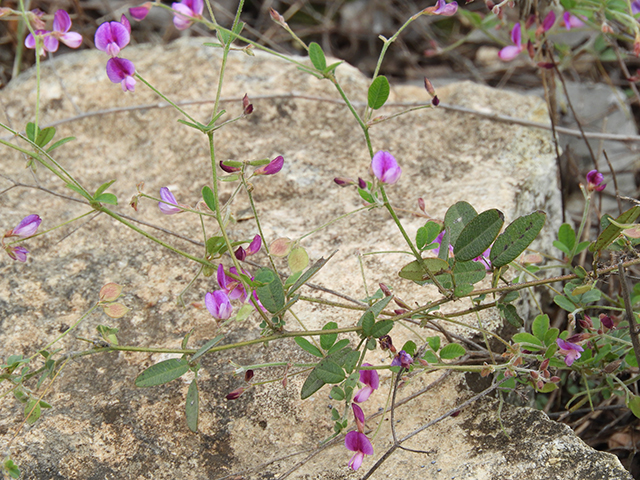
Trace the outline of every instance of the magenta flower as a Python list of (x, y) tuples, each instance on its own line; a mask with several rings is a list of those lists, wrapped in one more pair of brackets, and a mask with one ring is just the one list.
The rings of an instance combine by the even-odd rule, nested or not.
[(130, 25), (124, 14), (120, 22), (114, 22), (116, 21), (102, 23), (96, 31), (94, 39), (96, 48), (107, 53), (112, 57), (116, 57), (125, 46), (129, 44), (130, 38)]
[(108, 60), (106, 68), (108, 78), (114, 83), (120, 83), (123, 91), (134, 91), (135, 87), (136, 81), (133, 77), (135, 70), (134, 64), (129, 60), (122, 58), (115, 57)]
[(150, 10), (152, 6), (152, 2), (147, 2), (139, 6), (130, 8), (129, 7), (129, 12), (132, 18), (137, 21), (141, 21), (146, 17)]
[[(379, 386), (379, 376), (377, 370), (360, 370), (360, 382), (364, 384), (364, 387), (358, 391), (354, 398), (354, 402), (360, 403), (366, 401), (374, 390), (376, 390)], [(371, 364), (367, 363), (363, 363), (363, 366), (371, 366)]]
[[(53, 27), (53, 31), (41, 30), (36, 30), (35, 35), (43, 37), (43, 45), (38, 52), (39, 55), (44, 55), (45, 52), (56, 52), (59, 46), (59, 41), (71, 48), (77, 48), (81, 45), (83, 40), (81, 34), (74, 32), (69, 32), (72, 24), (71, 20), (67, 12), (63, 10), (57, 10), (54, 16)], [(24, 43), (27, 48), (32, 49), (36, 49), (36, 38), (30, 33), (26, 38)]]
[(638, 15), (636, 14), (640, 13), (640, 0), (635, 0), (631, 3), (631, 7), (633, 15)]
[(19, 246), (13, 247), (15, 246), (5, 246), (5, 250), (10, 257), (15, 260), (25, 263), (29, 252), (25, 247)]
[(254, 171), (254, 175), (271, 175), (276, 174), (282, 170), (284, 162), (284, 158), (282, 156), (278, 156), (269, 162), (270, 163), (259, 168)]
[(226, 172), (229, 173), (234, 173), (239, 171), (242, 169), (239, 167), (235, 167), (227, 165), (225, 165), (223, 161), (220, 161), (219, 164), (221, 169)]
[(489, 248), (479, 256), (473, 259), (473, 261), (478, 262), (480, 262), (485, 265), (485, 268), (488, 272), (492, 269), (490, 260), (489, 260), (491, 249), (492, 248)]
[(364, 433), (365, 422), (365, 418), (364, 413), (361, 407), (355, 404), (352, 404), (352, 409), (354, 414), (355, 420), (357, 427), (358, 432), (363, 433)]
[(431, 12), (436, 15), (451, 16), (457, 12), (458, 6), (457, 2), (452, 2), (447, 5), (445, 0), (437, 0), (436, 6), (435, 4), (436, 9)]
[(521, 35), (521, 27), (520, 23), (516, 23), (513, 28), (511, 33), (511, 37), (512, 41), (515, 45), (505, 47), (501, 49), (498, 55), (501, 60), (506, 61), (510, 61), (517, 57), (523, 50)]
[(241, 261), (245, 260), (247, 255), (252, 255), (256, 253), (260, 250), (262, 242), (260, 235), (256, 235), (246, 250), (242, 246), (237, 249), (234, 253), (237, 259)]
[[(572, 28), (579, 28), (585, 25), (583, 21), (578, 17), (566, 11), (563, 15), (563, 19), (565, 27), (568, 31)], [(636, 1), (632, 3), (632, 9), (633, 11), (635, 3), (640, 5), (640, 0), (636, 0)], [(640, 9), (636, 10), (633, 14), (640, 13)], [(635, 8), (638, 8), (637, 5)]]
[(349, 467), (356, 471), (359, 469), (362, 464), (365, 455), (374, 455), (373, 447), (370, 441), (365, 434), (357, 431), (351, 431), (345, 435), (345, 445), (348, 450), (356, 452), (348, 463)]
[(411, 356), (402, 349), (395, 357), (392, 362), (390, 366), (401, 366), (408, 369), (413, 362), (413, 360)]
[(565, 355), (565, 361), (566, 365), (570, 367), (576, 359), (580, 358), (581, 354), (580, 352), (584, 351), (583, 347), (574, 343), (571, 343), (561, 339), (562, 338), (557, 338), (556, 341), (557, 344), (560, 349), (561, 354)]
[[(225, 273), (223, 265), (220, 263), (217, 272), (217, 280), (220, 288), (226, 292), (230, 300), (241, 299), (243, 302), (248, 297), (245, 289), (241, 282), (229, 276)], [(232, 274), (237, 275), (237, 270), (235, 267), (231, 267), (228, 271)]]
[(606, 186), (606, 184), (601, 184), (604, 178), (602, 174), (596, 170), (591, 170), (586, 177), (588, 183), (587, 188), (590, 191), (595, 191), (599, 192), (603, 190)]
[(542, 27), (545, 32), (551, 29), (555, 23), (556, 19), (556, 15), (552, 9), (547, 15), (543, 21), (542, 26)]
[(183, 0), (179, 3), (172, 3), (172, 9), (179, 13), (174, 13), (173, 23), (178, 30), (184, 30), (190, 27), (196, 18), (201, 18), (202, 16), (204, 5), (203, 0)]
[(18, 225), (4, 234), (4, 237), (15, 237), (26, 238), (31, 236), (35, 234), (41, 223), (42, 219), (36, 214), (31, 214), (21, 220)]
[(160, 190), (160, 196), (162, 201), (157, 204), (161, 212), (166, 215), (170, 215), (182, 212), (184, 208), (180, 208), (175, 197), (167, 187), (162, 187)]
[(389, 152), (383, 151), (378, 151), (374, 156), (372, 160), (371, 167), (374, 174), (382, 183), (393, 184), (397, 182), (402, 172), (395, 158)]
[(218, 320), (226, 320), (230, 318), (232, 313), (233, 308), (231, 305), (228, 295), (222, 290), (217, 290), (212, 293), (208, 291), (205, 296), (205, 305), (213, 317)]

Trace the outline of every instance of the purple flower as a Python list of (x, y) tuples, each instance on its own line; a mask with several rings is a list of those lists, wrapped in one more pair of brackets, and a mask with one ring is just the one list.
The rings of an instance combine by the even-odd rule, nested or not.
[(452, 2), (447, 5), (445, 0), (437, 0), (436, 6), (435, 4), (436, 9), (431, 12), (436, 15), (451, 16), (457, 12), (458, 6), (457, 2)]
[(595, 191), (599, 192), (603, 190), (606, 186), (606, 184), (601, 184), (604, 178), (602, 174), (596, 170), (591, 170), (586, 177), (588, 183), (587, 188), (590, 191)]
[[(57, 10), (54, 16), (53, 27), (53, 31), (41, 30), (36, 30), (35, 35), (43, 37), (43, 45), (37, 54), (42, 55), (46, 52), (56, 52), (59, 46), (59, 41), (61, 41), (70, 48), (77, 48), (81, 45), (83, 40), (81, 34), (74, 32), (69, 32), (72, 24), (71, 20), (67, 12), (63, 10)], [(25, 46), (30, 49), (36, 49), (36, 38), (30, 33), (25, 40)]]
[(372, 160), (371, 167), (374, 174), (382, 183), (393, 184), (397, 182), (402, 172), (395, 158), (389, 152), (383, 151), (378, 151), (374, 156)]
[(395, 357), (390, 366), (401, 366), (404, 368), (409, 368), (413, 361), (412, 357), (402, 349)]
[(256, 235), (253, 239), (251, 243), (249, 245), (246, 251), (247, 255), (252, 255), (256, 253), (260, 250), (262, 244), (262, 240), (260, 235)]
[(284, 162), (284, 158), (282, 156), (278, 156), (272, 160), (270, 163), (259, 168), (254, 171), (254, 175), (271, 175), (276, 174), (282, 170)]
[(575, 360), (581, 357), (581, 352), (585, 350), (579, 345), (565, 341), (560, 338), (557, 338), (556, 341), (561, 353), (565, 356), (565, 362), (567, 366), (571, 366)]
[(4, 234), (4, 237), (15, 237), (26, 238), (31, 236), (35, 234), (41, 223), (42, 219), (36, 214), (31, 214), (21, 220), (18, 225)]
[(129, 12), (132, 18), (137, 21), (142, 21), (146, 17), (150, 10), (152, 6), (152, 2), (147, 2), (139, 6), (130, 8)]
[[(566, 11), (563, 15), (563, 19), (565, 27), (568, 31), (572, 28), (579, 28), (584, 26), (584, 22), (578, 17)], [(635, 8), (639, 10), (635, 11), (634, 10), (634, 14), (640, 12), (637, 5), (640, 5), (640, 0), (636, 0), (636, 1), (632, 3), (632, 11)]]
[[(230, 300), (241, 299), (243, 302), (248, 297), (245, 289), (241, 282), (229, 276), (225, 273), (223, 265), (220, 263), (217, 272), (217, 280), (220, 288), (226, 292)], [(231, 267), (228, 271), (232, 274), (237, 275), (237, 270), (235, 267)]]
[(517, 57), (524, 49), (522, 45), (521, 36), (521, 27), (520, 23), (516, 23), (513, 28), (511, 33), (511, 37), (512, 41), (515, 45), (505, 47), (501, 49), (498, 55), (501, 60), (506, 61), (510, 61)]
[(545, 32), (551, 29), (555, 23), (556, 19), (556, 15), (552, 9), (547, 15), (543, 21), (542, 26), (542, 27)]
[(174, 196), (171, 192), (167, 187), (162, 187), (160, 190), (160, 196), (162, 201), (158, 203), (158, 207), (163, 214), (168, 215), (179, 213), (183, 211), (183, 209), (179, 207), (177, 201)]
[(479, 256), (473, 259), (473, 261), (478, 262), (484, 263), (486, 271), (490, 271), (492, 269), (490, 260), (489, 260), (491, 249), (492, 248), (489, 248)]
[(172, 9), (177, 12), (174, 15), (173, 23), (178, 30), (184, 30), (188, 28), (192, 25), (195, 18), (201, 18), (202, 16), (204, 5), (203, 0), (183, 0), (179, 3), (172, 3)]
[(355, 404), (352, 404), (352, 409), (354, 414), (355, 420), (357, 427), (358, 432), (363, 433), (364, 433), (365, 421), (364, 413), (361, 407)]
[(134, 64), (129, 60), (122, 58), (115, 57), (108, 60), (106, 68), (108, 78), (114, 83), (120, 83), (123, 91), (134, 91), (135, 87), (136, 81), (133, 77), (135, 70)]
[[(439, 255), (440, 250), (444, 236), (446, 231), (444, 229), (436, 238), (433, 243), (435, 243), (439, 245), (439, 246), (431, 250), (436, 256)], [(453, 253), (453, 246), (449, 244), (449, 251)]]
[[(379, 376), (376, 370), (360, 370), (360, 382), (365, 385), (362, 389), (358, 391), (354, 398), (354, 402), (360, 403), (366, 401), (374, 390), (376, 390), (379, 386)], [(371, 366), (371, 364), (367, 363), (363, 363), (363, 366)]]
[(636, 14), (640, 13), (640, 0), (635, 0), (631, 3), (631, 7), (633, 15), (638, 15)]
[(230, 318), (232, 313), (233, 308), (231, 305), (228, 295), (222, 290), (217, 290), (212, 293), (208, 292), (205, 296), (205, 305), (213, 317), (218, 320), (226, 320)]
[(5, 246), (5, 250), (10, 257), (15, 260), (22, 262), (26, 262), (28, 250), (21, 246), (14, 247), (12, 246)]
[(125, 46), (129, 44), (130, 38), (130, 25), (124, 14), (120, 23), (115, 21), (102, 23), (96, 31), (94, 39), (96, 48), (107, 53), (112, 57), (116, 57)]
[(235, 167), (224, 164), (224, 161), (220, 161), (219, 164), (221, 169), (226, 172), (228, 173), (232, 173), (240, 171), (242, 169), (239, 167)]
[(362, 464), (365, 455), (373, 455), (373, 447), (370, 441), (363, 432), (352, 431), (345, 435), (345, 445), (348, 450), (356, 452), (351, 459), (348, 464), (354, 471), (358, 470)]

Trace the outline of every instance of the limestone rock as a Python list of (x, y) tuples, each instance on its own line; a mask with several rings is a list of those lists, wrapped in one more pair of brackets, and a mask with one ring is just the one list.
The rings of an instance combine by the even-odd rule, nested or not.
[[(190, 433), (184, 419), (184, 403), (190, 377), (157, 388), (137, 389), (132, 382), (142, 370), (169, 356), (163, 354), (127, 353), (88, 356), (68, 363), (44, 398), (53, 405), (34, 426), (24, 426), (9, 451), (29, 479), (149, 478), (166, 479), (273, 478), (286, 472), (332, 434), (327, 387), (303, 402), (298, 399), (303, 376), (292, 376), (285, 390), (278, 381), (252, 389), (233, 402), (223, 397), (242, 384), (229, 362), (244, 365), (272, 362), (306, 363), (313, 360), (291, 340), (204, 356), (199, 374), (201, 405), (199, 434)], [(69, 352), (89, 348), (75, 336), (96, 339), (95, 326), (101, 323), (119, 327), (118, 339), (122, 345), (177, 348), (187, 331), (194, 329), (189, 345), (199, 347), (220, 332), (208, 312), (193, 305), (216, 287), (214, 278), (198, 278), (185, 296), (187, 308), (178, 307), (175, 300), (199, 268), (101, 214), (29, 241), (30, 256), (27, 265), (0, 256), (0, 358), (13, 354), (32, 355), (75, 322), (97, 299), (101, 285), (111, 281), (126, 286), (122, 301), (133, 310), (117, 322), (95, 312), (58, 345)], [(241, 113), (241, 97), (248, 92), (256, 110), (248, 119), (234, 123), (216, 133), (216, 158), (240, 160), (285, 156), (285, 168), (276, 176), (256, 179), (254, 193), (268, 240), (287, 235), (293, 239), (361, 205), (354, 191), (335, 186), (334, 176), (368, 177), (369, 159), (362, 135), (332, 85), (298, 71), (293, 65), (259, 53), (254, 57), (231, 53), (223, 89), (229, 119)], [(139, 82), (135, 94), (125, 94), (105, 76), (106, 56), (100, 52), (81, 52), (56, 59), (57, 80), (45, 63), (43, 73), (42, 125), (78, 117), (58, 125), (58, 138), (73, 135), (78, 139), (60, 148), (54, 157), (92, 191), (107, 180), (119, 179), (110, 190), (121, 200), (117, 211), (196, 240), (196, 244), (142, 225), (147, 230), (193, 255), (203, 255), (201, 224), (188, 214), (162, 216), (154, 202), (142, 199), (138, 214), (126, 206), (139, 182), (145, 181), (145, 191), (157, 196), (161, 186), (170, 186), (180, 203), (196, 205), (202, 187), (211, 183), (207, 139), (177, 122), (178, 113), (157, 106), (160, 100)], [(439, 219), (454, 202), (465, 199), (479, 210), (501, 208), (508, 220), (540, 208), (548, 213), (547, 227), (540, 238), (540, 248), (548, 248), (561, 219), (554, 153), (547, 133), (438, 110), (423, 110), (388, 121), (372, 129), (373, 148), (392, 151), (404, 170), (400, 181), (387, 190), (410, 236), (426, 221), (415, 215), (417, 198), (424, 197), (430, 214)], [(416, 436), (412, 448), (434, 452), (423, 454), (397, 451), (372, 478), (425, 478), (427, 473), (455, 479), (533, 478), (630, 478), (613, 456), (591, 450), (563, 426), (550, 422), (543, 414), (505, 405), (503, 412), (509, 440), (498, 426), (495, 401), (486, 398)], [(313, 282), (355, 298), (365, 298), (356, 253), (407, 249), (386, 213), (376, 209), (337, 222), (302, 241), (313, 261), (338, 251)], [(171, 45), (128, 47), (126, 53), (142, 76), (173, 100), (194, 100), (185, 109), (198, 120), (208, 118), (214, 97), (222, 53), (185, 38)], [(424, 388), (426, 393), (396, 409), (396, 427), (402, 435), (445, 413), (473, 395), (462, 376), (416, 375), (399, 393), (400, 400)], [(88, 206), (22, 186), (7, 191), (2, 198), (2, 228), (8, 229), (29, 213), (40, 213), (45, 230), (89, 211)], [(452, 85), (438, 92), (443, 101), (487, 111), (537, 120), (545, 115), (541, 101), (466, 83)], [(289, 478), (359, 478), (391, 444), (387, 419), (375, 442), (376, 454), (355, 474), (347, 466), (350, 454), (341, 443), (323, 450), (294, 471)], [(411, 259), (401, 254), (363, 257), (370, 294), (382, 280), (409, 302), (433, 298), (432, 286), (420, 289), (396, 276), (400, 267)], [(35, 72), (27, 72), (0, 93), (5, 115), (2, 121), (19, 129), (34, 118)], [(333, 319), (341, 326), (354, 325), (361, 313), (302, 303), (294, 309), (309, 329), (318, 328)], [(348, 96), (364, 102), (368, 83), (355, 69), (343, 64), (337, 74)], [(3, 444), (19, 430), (22, 405), (4, 400), (0, 423)], [(25, 184), (35, 184), (22, 156), (3, 150), (3, 173)], [(238, 222), (230, 226), (230, 234), (237, 239), (250, 238), (257, 232), (253, 221), (243, 221), (248, 202), (242, 194), (233, 208)], [(258, 320), (253, 317), (230, 328), (226, 343), (258, 338)], [(394, 86), (392, 101), (429, 101), (423, 89)], [(369, 416), (385, 405), (390, 376), (385, 376), (381, 387), (363, 407)], [(73, 196), (41, 166), (35, 175), (42, 187)], [(283, 370), (257, 370), (256, 381), (275, 379)], [(389, 360), (378, 349), (367, 357), (373, 364)], [(393, 333), (396, 344), (413, 335), (397, 327)], [(481, 317), (495, 330), (502, 326), (495, 314)], [(309, 296), (336, 299), (316, 291), (303, 290)], [(225, 200), (235, 186), (223, 184)], [(205, 223), (209, 236), (215, 232), (213, 222)], [(116, 107), (118, 111), (78, 115)], [(11, 185), (2, 178), (1, 189)]]

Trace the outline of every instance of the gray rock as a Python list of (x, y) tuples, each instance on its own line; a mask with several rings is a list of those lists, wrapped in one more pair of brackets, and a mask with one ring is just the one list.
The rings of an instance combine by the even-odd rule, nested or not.
[[(328, 406), (333, 403), (326, 387), (304, 402), (298, 399), (303, 375), (291, 376), (286, 390), (278, 381), (249, 390), (236, 401), (226, 401), (224, 395), (243, 384), (230, 362), (242, 365), (272, 362), (306, 363), (314, 360), (289, 340), (204, 356), (199, 374), (201, 405), (199, 433), (188, 431), (184, 416), (184, 403), (190, 377), (157, 388), (137, 389), (132, 382), (142, 370), (171, 355), (142, 353), (95, 354), (68, 363), (44, 398), (53, 405), (35, 425), (22, 427), (9, 452), (30, 479), (150, 478), (163, 479), (275, 478), (294, 466), (333, 432)], [(98, 323), (118, 326), (121, 345), (179, 348), (182, 337), (193, 328), (190, 346), (201, 346), (223, 330), (226, 344), (259, 337), (258, 319), (252, 317), (222, 330), (202, 306), (204, 292), (217, 288), (213, 278), (198, 278), (185, 296), (187, 308), (178, 307), (175, 300), (196, 272), (198, 267), (103, 216), (63, 228), (29, 241), (30, 260), (23, 265), (0, 256), (0, 357), (37, 352), (95, 303), (101, 286), (111, 280), (125, 286), (122, 301), (133, 310), (117, 322), (99, 313), (92, 314), (58, 345), (69, 352), (88, 348), (76, 335), (95, 340)], [(240, 97), (248, 92), (256, 113), (217, 132), (217, 159), (250, 160), (285, 155), (285, 168), (276, 176), (256, 179), (254, 192), (269, 241), (281, 236), (296, 237), (360, 205), (353, 189), (341, 189), (333, 183), (334, 176), (368, 177), (369, 159), (361, 133), (342, 104), (287, 96), (291, 93), (340, 100), (330, 83), (305, 75), (289, 64), (261, 54), (249, 58), (235, 51), (230, 57), (223, 90), (228, 119), (241, 113)], [(154, 108), (159, 100), (139, 82), (135, 94), (124, 94), (106, 79), (106, 56), (99, 52), (82, 52), (57, 59), (57, 71), (66, 88), (44, 67), (41, 123), (51, 123), (77, 115), (70, 98), (82, 113), (120, 106), (120, 111), (81, 118), (58, 125), (58, 138), (74, 134), (77, 140), (58, 149), (56, 158), (91, 190), (116, 177), (112, 190), (121, 200), (116, 210), (194, 239), (202, 237), (200, 222), (188, 215), (161, 216), (154, 202), (142, 199), (138, 214), (126, 206), (141, 180), (147, 192), (157, 196), (160, 186), (171, 186), (179, 202), (195, 205), (202, 187), (211, 182), (206, 138), (175, 122), (180, 116), (171, 110)], [(537, 209), (548, 211), (548, 224), (538, 243), (548, 249), (561, 218), (554, 155), (547, 133), (449, 112), (424, 110), (386, 122), (372, 130), (373, 148), (392, 151), (404, 169), (402, 179), (387, 190), (410, 236), (426, 221), (415, 214), (417, 198), (425, 197), (428, 213), (439, 219), (454, 202), (465, 199), (478, 209), (501, 208), (508, 221)], [(614, 456), (587, 448), (568, 428), (549, 421), (542, 413), (504, 405), (503, 417), (510, 439), (499, 429), (495, 400), (485, 399), (415, 436), (406, 446), (433, 453), (395, 452), (372, 478), (567, 478), (630, 478)], [(344, 219), (302, 241), (313, 261), (339, 250), (313, 282), (356, 298), (366, 297), (355, 254), (407, 248), (386, 213), (376, 210)], [(215, 92), (221, 52), (185, 38), (171, 45), (130, 47), (125, 52), (142, 75), (173, 100), (211, 99)], [(400, 399), (426, 388), (425, 393), (395, 411), (400, 436), (456, 407), (474, 394), (460, 374), (453, 374), (426, 389), (440, 374), (414, 375), (398, 393)], [(3, 195), (2, 227), (8, 229), (28, 213), (41, 213), (43, 231), (88, 211), (89, 207), (30, 188), (13, 188)], [(540, 121), (546, 117), (541, 101), (466, 83), (448, 86), (437, 93), (445, 102)], [(350, 454), (340, 441), (303, 463), (289, 478), (359, 478), (391, 444), (387, 419), (375, 440), (376, 454), (355, 474), (347, 466)], [(404, 254), (363, 257), (369, 293), (383, 280), (408, 302), (424, 302), (436, 296), (432, 286), (419, 289), (397, 277), (398, 268), (411, 259)], [(20, 129), (34, 116), (35, 72), (27, 72), (0, 93), (6, 116), (3, 120)], [(353, 326), (361, 314), (302, 302), (294, 310), (311, 330), (333, 320), (341, 326)], [(364, 102), (368, 83), (355, 69), (343, 64), (337, 74), (350, 98)], [(5, 400), (0, 415), (0, 433), (6, 443), (20, 428), (22, 405)], [(23, 157), (3, 149), (4, 173), (25, 184), (34, 184)], [(241, 195), (232, 210), (238, 221), (228, 229), (234, 239), (249, 238), (256, 233), (255, 223), (241, 220), (249, 202)], [(369, 416), (385, 405), (390, 377), (382, 375), (382, 385), (362, 407)], [(202, 255), (203, 248), (154, 229), (143, 227), (193, 255)], [(391, 100), (429, 100), (421, 88), (395, 87)], [(42, 186), (72, 196), (41, 166), (35, 175)], [(185, 107), (195, 118), (204, 119), (210, 114), (210, 102)], [(281, 377), (282, 369), (257, 370), (256, 382)], [(483, 313), (482, 323), (497, 331), (503, 324), (494, 314)], [(414, 336), (398, 327), (392, 332), (397, 345)], [(379, 349), (366, 358), (374, 364), (389, 360)], [(334, 296), (306, 289), (304, 295), (335, 300)], [(452, 327), (451, 332), (469, 335), (468, 329)], [(234, 186), (222, 184), (225, 199)], [(206, 223), (209, 236), (215, 232), (213, 221)], [(475, 316), (462, 320), (476, 326)], [(463, 301), (451, 308), (467, 308)], [(287, 327), (299, 328), (291, 318)]]

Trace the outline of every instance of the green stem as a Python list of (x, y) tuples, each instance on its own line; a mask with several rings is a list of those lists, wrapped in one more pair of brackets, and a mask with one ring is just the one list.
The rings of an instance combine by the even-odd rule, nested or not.
[(190, 121), (195, 124), (200, 124), (196, 120), (192, 118), (189, 114), (172, 101), (148, 82), (140, 75), (137, 73), (135, 73), (135, 77), (143, 83), (166, 102), (172, 106)]
[(296, 241), (296, 243), (301, 241), (305, 238), (331, 225), (336, 222), (348, 217), (349, 216), (362, 211), (367, 210), (371, 208), (370, 206), (364, 206), (349, 212), (348, 212), (335, 218), (324, 224), (314, 229), (299, 237)]
[(374, 154), (370, 138), (368, 131), (368, 126), (364, 122), (353, 106), (338, 82), (333, 74), (328, 77), (330, 79), (338, 91), (341, 96), (354, 117), (360, 126), (365, 136), (365, 138), (370, 155), (370, 158), (373, 158)]

